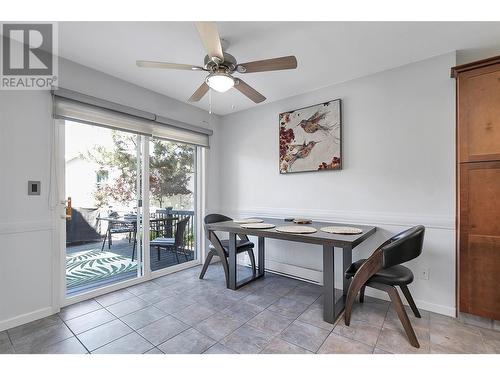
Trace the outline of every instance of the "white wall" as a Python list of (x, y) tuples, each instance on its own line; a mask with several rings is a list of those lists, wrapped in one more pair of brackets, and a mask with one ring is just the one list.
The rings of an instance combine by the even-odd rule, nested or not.
[[(449, 76), (450, 68), (456, 64), (455, 52), (430, 59), (322, 89), (223, 117), (220, 129), (222, 147), (220, 151), (221, 209), (229, 215), (290, 216), (309, 217), (340, 222), (369, 223), (379, 227), (378, 233), (353, 251), (354, 259), (367, 256), (386, 238), (414, 224), (424, 224), (427, 229), (423, 255), (409, 264), (416, 275), (423, 269), (430, 268), (430, 280), (418, 279), (410, 286), (419, 307), (453, 316), (455, 307), (455, 245), (454, 241), (455, 193), (455, 157), (454, 82)], [(278, 113), (332, 100), (342, 98), (343, 122), (343, 170), (283, 175), (278, 174)], [(320, 247), (274, 241), (269, 241), (267, 247), (267, 265), (277, 270), (318, 281), (322, 280), (322, 256)], [(337, 283), (341, 281), (340, 267), (337, 274)]]
[[(52, 280), (55, 272), (53, 260), (59, 250), (53, 238), (52, 212), (49, 207), (50, 153), (52, 149), (51, 130), (53, 125), (51, 97), (47, 91), (0, 91), (0, 318), (0, 331), (58, 311), (58, 295), (53, 294)], [(155, 113), (166, 117), (204, 127), (214, 129), (211, 148), (207, 153), (208, 175), (207, 208), (218, 207), (218, 182), (211, 179), (211, 169), (216, 164), (214, 151), (218, 146), (217, 133), (218, 116), (210, 115), (205, 111), (61, 58), (59, 65), (60, 86), (104, 99)], [(41, 180), (41, 196), (27, 196), (27, 180)]]

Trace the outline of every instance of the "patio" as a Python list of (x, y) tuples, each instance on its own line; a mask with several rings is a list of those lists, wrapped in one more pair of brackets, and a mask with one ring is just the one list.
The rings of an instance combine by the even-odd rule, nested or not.
[[(101, 252), (102, 241), (88, 243), (80, 245), (68, 246), (66, 250), (66, 271), (67, 295), (73, 295), (129, 279), (137, 277), (137, 250), (133, 262), (131, 258), (133, 247), (133, 241), (129, 242), (126, 234), (113, 235), (113, 242), (110, 250), (107, 243)], [(159, 260), (156, 247), (150, 247), (151, 271), (159, 270), (195, 259), (193, 251), (186, 248), (187, 258), (182, 254), (178, 254), (178, 262), (175, 254), (171, 251), (166, 251), (164, 248), (160, 250), (160, 258)]]

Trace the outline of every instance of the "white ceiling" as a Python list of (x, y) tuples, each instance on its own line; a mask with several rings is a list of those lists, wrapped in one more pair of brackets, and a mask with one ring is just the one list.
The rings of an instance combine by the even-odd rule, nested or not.
[[(268, 98), (264, 103), (285, 98), (337, 83), (424, 59), (455, 50), (475, 51), (484, 48), (490, 50), (500, 50), (500, 23), (454, 22), (439, 23), (430, 22), (219, 22), (218, 26), (221, 37), (229, 43), (227, 52), (235, 56), (239, 62), (244, 62), (293, 54), (298, 58), (298, 70), (245, 74), (243, 79)], [(59, 27), (59, 54), (66, 58), (184, 102), (204, 80), (206, 72), (154, 70), (135, 67), (135, 61), (139, 59), (202, 65), (205, 52), (193, 23), (187, 22), (60, 22)], [(235, 89), (223, 94), (213, 93), (212, 98), (212, 108), (215, 113), (222, 115), (257, 106)], [(208, 110), (208, 94), (196, 106)]]

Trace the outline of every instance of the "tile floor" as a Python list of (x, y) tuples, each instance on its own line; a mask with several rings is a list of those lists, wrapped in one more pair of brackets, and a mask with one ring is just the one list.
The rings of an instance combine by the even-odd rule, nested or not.
[(221, 265), (215, 264), (210, 267), (204, 280), (198, 280), (199, 266), (64, 308), (59, 314), (26, 324), (0, 333), (0, 353), (203, 353), (207, 354), (226, 353), (384, 353), (500, 353), (500, 332), (462, 323), (455, 319), (421, 310), (422, 319), (410, 317), (421, 345), (420, 350), (410, 346), (395, 312), (388, 302), (367, 297), (364, 304), (355, 303), (351, 326), (345, 326), (342, 318), (334, 325), (322, 321), (322, 287), (271, 274), (236, 291), (226, 289)]

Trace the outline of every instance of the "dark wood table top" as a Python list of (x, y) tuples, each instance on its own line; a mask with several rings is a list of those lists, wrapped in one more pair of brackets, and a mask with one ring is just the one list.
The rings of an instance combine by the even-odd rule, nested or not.
[[(331, 245), (339, 247), (351, 247), (353, 248), (370, 236), (376, 231), (376, 227), (372, 226), (313, 221), (311, 224), (297, 224), (277, 218), (262, 218), (264, 222), (273, 224), (277, 227), (283, 226), (298, 225), (312, 226), (317, 229), (317, 232), (310, 234), (298, 234), (279, 232), (275, 228), (267, 229), (250, 229), (242, 228), (239, 223), (228, 221), (209, 224), (206, 224), (206, 229), (212, 231), (219, 231), (244, 234), (248, 235), (299, 242), (322, 245)], [(362, 229), (364, 233), (353, 235), (332, 234), (320, 231), (319, 229), (327, 226), (343, 226), (354, 227)]]

